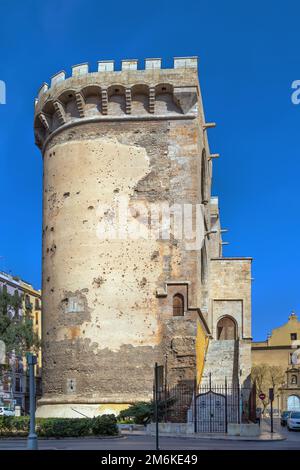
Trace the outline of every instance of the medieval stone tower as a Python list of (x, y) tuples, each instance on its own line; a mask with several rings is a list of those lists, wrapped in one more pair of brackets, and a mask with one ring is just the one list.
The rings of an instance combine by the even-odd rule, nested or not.
[[(198, 79), (197, 58), (174, 58), (174, 68), (161, 69), (161, 59), (146, 59), (144, 69), (138, 69), (136, 60), (122, 60), (121, 71), (115, 71), (113, 61), (99, 61), (97, 72), (89, 72), (88, 64), (74, 65), (70, 79), (62, 71), (51, 78), (51, 87), (43, 83), (35, 104), (35, 137), (44, 159), (43, 228), (43, 396), (39, 404), (39, 416), (76, 416), (74, 409), (90, 414), (117, 410), (135, 401), (152, 399), (153, 363), (167, 364), (167, 379), (170, 384), (192, 380), (196, 374), (199, 382), (205, 379), (208, 368), (218, 381), (227, 367), (228, 373), (246, 379), (250, 365), (251, 312), (250, 296), (251, 258), (222, 258), (222, 241), (217, 197), (211, 197), (211, 183), (214, 154), (210, 153), (207, 138), (207, 129), (215, 124), (205, 122)], [(194, 228), (198, 223), (196, 206), (202, 208), (204, 242), (200, 246), (188, 247), (184, 237), (163, 236), (162, 207), (193, 207), (191, 217)], [(117, 214), (130, 214), (131, 236), (115, 231)], [(153, 236), (133, 236), (149, 226), (149, 213), (159, 212), (157, 220), (159, 227)], [(110, 236), (101, 236), (104, 224), (112, 230)]]

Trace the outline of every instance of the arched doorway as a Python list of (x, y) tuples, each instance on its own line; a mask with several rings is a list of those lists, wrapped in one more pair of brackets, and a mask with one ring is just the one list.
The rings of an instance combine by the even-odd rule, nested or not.
[(178, 293), (173, 296), (173, 316), (183, 316), (184, 314), (184, 296)]
[(299, 411), (300, 411), (300, 397), (296, 395), (292, 395), (288, 397), (287, 402), (287, 410), (289, 411), (294, 411), (292, 410)]
[(237, 332), (236, 323), (234, 319), (228, 316), (225, 316), (218, 321), (217, 326), (217, 339), (220, 340), (233, 340), (237, 339)]

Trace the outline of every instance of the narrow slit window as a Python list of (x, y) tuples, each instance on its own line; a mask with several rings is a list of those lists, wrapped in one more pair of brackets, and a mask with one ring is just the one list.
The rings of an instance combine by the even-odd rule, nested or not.
[(180, 294), (176, 294), (173, 298), (173, 316), (183, 316), (184, 314), (184, 297)]

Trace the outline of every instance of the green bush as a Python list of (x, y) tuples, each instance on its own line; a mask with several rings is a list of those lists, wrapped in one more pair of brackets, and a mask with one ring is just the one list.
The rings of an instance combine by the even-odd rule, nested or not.
[(136, 424), (146, 424), (150, 422), (153, 417), (154, 413), (154, 406), (153, 402), (137, 402), (132, 405), (128, 408), (120, 412), (118, 416), (118, 421), (130, 420)]
[(116, 417), (112, 414), (108, 415), (104, 415), (93, 418), (91, 427), (93, 435), (117, 435), (118, 433), (117, 421)]
[(14, 435), (20, 435), (20, 436), (28, 434), (29, 428), (29, 417), (21, 417), (5, 416), (1, 416), (0, 419), (0, 436), (5, 436), (5, 435), (9, 436)]
[(41, 418), (37, 420), (37, 424), (36, 428), (38, 436), (47, 437), (73, 437), (86, 436), (91, 434), (91, 418)]
[[(96, 435), (98, 436), (103, 435), (107, 436), (112, 435), (117, 435), (118, 433), (117, 421), (114, 415), (105, 415), (95, 418), (38, 418), (36, 421), (36, 431), (38, 436), (43, 437), (75, 437)], [(28, 435), (29, 429), (29, 416), (20, 417), (2, 416), (0, 418), (0, 436), (24, 436)]]
[(30, 420), (28, 416), (22, 416), (18, 417), (12, 417), (13, 419), (13, 428), (17, 430), (15, 431), (24, 431), (28, 432), (29, 430), (29, 424)]
[[(144, 402), (140, 401), (133, 404), (126, 409), (121, 411), (118, 416), (119, 423), (125, 422), (129, 420), (136, 424), (141, 424), (145, 425), (149, 423), (154, 421), (155, 415), (155, 403), (152, 401), (148, 402)], [(165, 415), (166, 409), (170, 409), (174, 404), (174, 399), (160, 400), (158, 403), (158, 420), (162, 421)]]

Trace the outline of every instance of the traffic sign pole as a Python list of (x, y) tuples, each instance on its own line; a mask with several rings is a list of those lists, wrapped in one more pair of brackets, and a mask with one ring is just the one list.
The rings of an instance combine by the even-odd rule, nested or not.
[(28, 437), (27, 442), (27, 448), (30, 450), (38, 450), (38, 445), (37, 436), (35, 430), (35, 410), (36, 406), (35, 399), (35, 386), (34, 367), (37, 363), (37, 358), (33, 354), (29, 353), (27, 355), (27, 362), (29, 369), (29, 383), (30, 405), (30, 428)]
[(271, 433), (272, 435), (274, 431), (273, 428), (273, 406), (274, 394), (274, 390), (275, 389), (271, 388), (269, 390), (269, 398), (271, 405)]

